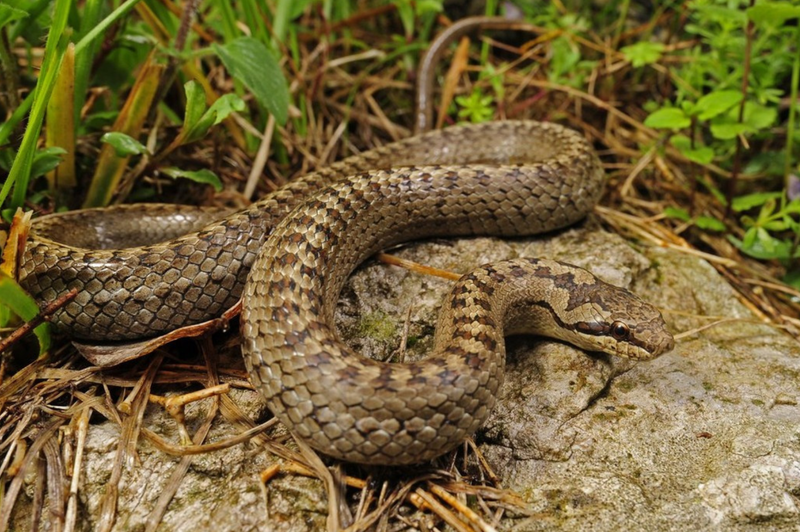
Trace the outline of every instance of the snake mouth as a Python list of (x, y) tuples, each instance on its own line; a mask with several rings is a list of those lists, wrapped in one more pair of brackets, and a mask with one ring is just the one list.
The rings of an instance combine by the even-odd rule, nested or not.
[(667, 335), (662, 341), (654, 352), (654, 358), (662, 355), (673, 350), (675, 346), (675, 341), (673, 335), (667, 332)]

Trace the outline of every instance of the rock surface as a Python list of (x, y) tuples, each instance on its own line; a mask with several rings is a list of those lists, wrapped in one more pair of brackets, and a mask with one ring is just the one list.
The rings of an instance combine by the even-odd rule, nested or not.
[[(583, 266), (610, 283), (625, 286), (661, 308), (674, 333), (706, 324), (709, 316), (745, 318), (749, 321), (730, 322), (677, 341), (675, 350), (654, 361), (637, 364), (585, 353), (560, 343), (520, 337), (509, 340), (507, 377), (499, 407), (475, 439), (506, 487), (522, 495), (535, 518), (507, 518), (498, 525), (499, 530), (800, 530), (800, 344), (782, 332), (756, 322), (733, 291), (707, 263), (689, 256), (652, 248), (638, 248), (589, 224), (552, 237), (503, 241), (484, 238), (428, 242), (405, 247), (396, 254), (431, 266), (462, 272), (486, 262), (519, 256), (544, 256)], [(243, 446), (195, 457), (158, 530), (292, 530), (324, 530), (327, 505), (321, 482), (284, 475), (270, 482), (265, 493), (259, 484), (258, 473), (276, 459), (257, 448)], [(406, 318), (409, 322), (407, 356), (416, 357), (430, 347), (438, 304), (451, 283), (371, 261), (351, 278), (339, 307), (339, 329), (361, 353), (385, 359), (398, 349)], [(139, 444), (139, 463), (124, 473), (116, 530), (140, 530), (177, 462), (145, 441)], [(120, 431), (114, 424), (104, 423), (91, 426), (85, 459), (87, 464), (81, 494), (83, 530), (95, 529), (101, 496), (107, 482)], [(150, 407), (144, 425), (177, 442), (174, 424), (160, 408)], [(263, 402), (255, 393), (235, 390), (231, 395), (252, 418), (265, 417)], [(206, 403), (194, 404), (187, 413), (191, 430), (204, 419)], [(218, 439), (233, 431), (227, 427), (212, 429), (210, 440)], [(25, 521), (18, 509), (18, 523)]]

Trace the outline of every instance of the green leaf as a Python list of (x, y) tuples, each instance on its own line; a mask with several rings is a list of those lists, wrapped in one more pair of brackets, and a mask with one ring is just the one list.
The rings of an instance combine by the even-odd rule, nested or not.
[(0, 28), (4, 27), (4, 26), (13, 21), (28, 17), (28, 12), (15, 8), (4, 3), (0, 3)]
[(737, 212), (741, 212), (764, 204), (769, 201), (778, 199), (782, 196), (783, 192), (759, 192), (734, 198), (731, 205), (733, 210)]
[(661, 58), (664, 48), (664, 44), (657, 42), (642, 41), (632, 45), (624, 47), (620, 50), (628, 61), (631, 62), (632, 66), (638, 68), (650, 64), (655, 63)]
[(191, 131), (200, 121), (207, 108), (206, 103), (206, 97), (204, 91), (195, 81), (191, 80), (184, 85), (186, 100), (186, 107), (183, 124), (183, 130), (187, 132)]
[(711, 132), (714, 137), (721, 140), (729, 140), (734, 138), (738, 135), (750, 131), (751, 129), (747, 124), (731, 123), (723, 123), (721, 124), (712, 124), (710, 127)]
[(748, 230), (745, 234), (744, 240), (740, 241), (731, 235), (728, 235), (728, 240), (743, 252), (752, 257), (763, 260), (776, 259), (784, 260), (800, 258), (800, 248), (795, 247), (791, 241), (785, 241), (774, 238), (766, 231), (761, 228), (754, 228)]
[(714, 156), (714, 152), (712, 148), (703, 146), (693, 149), (691, 146), (691, 140), (686, 135), (675, 135), (670, 139), (670, 143), (682, 153), (685, 157), (694, 162), (701, 164), (708, 164), (712, 162)]
[(745, 103), (744, 114), (743, 118), (745, 123), (754, 130), (762, 130), (771, 127), (777, 119), (778, 114), (776, 109), (772, 107), (766, 107), (756, 103), (749, 101)]
[(206, 134), (211, 127), (218, 124), (234, 112), (239, 112), (245, 110), (245, 103), (240, 97), (234, 94), (226, 94), (216, 100), (187, 134), (184, 143), (192, 142), (201, 138)]
[(231, 114), (235, 112), (241, 112), (245, 110), (245, 102), (238, 96), (234, 94), (226, 94), (215, 101), (204, 115), (203, 120), (210, 120), (212, 126), (218, 124), (224, 120)]
[(439, 13), (443, 11), (444, 9), (442, 0), (417, 0), (415, 3), (415, 9), (418, 16), (423, 16), (427, 14)]
[(699, 99), (694, 108), (694, 112), (699, 114), (698, 118), (701, 120), (708, 120), (726, 111), (741, 102), (743, 96), (740, 91), (726, 90), (715, 91), (706, 95)]
[(690, 118), (686, 116), (682, 109), (676, 108), (662, 108), (652, 113), (645, 119), (644, 123), (646, 126), (658, 129), (679, 129), (687, 127), (691, 124)]
[[(38, 315), (40, 310), (35, 300), (28, 295), (13, 279), (4, 273), (0, 271), (0, 301), (2, 301), (2, 305), (9, 309), (23, 320), (30, 321)], [(34, 329), (34, 333), (38, 338), (41, 354), (47, 351), (51, 344), (51, 327), (49, 323), (45, 322)]]
[(406, 36), (412, 36), (414, 27), (414, 15), (413, 8), (409, 0), (393, 0), (392, 3), (395, 7), (395, 8), (403, 26)]
[(455, 98), (456, 104), (461, 108), (458, 112), (459, 118), (465, 119), (473, 123), (478, 123), (490, 120), (494, 113), (492, 105), (494, 99), (490, 96), (484, 96), (480, 90), (475, 88), (469, 97), (463, 96), (459, 96)]
[(741, 249), (744, 248), (751, 248), (755, 243), (757, 236), (757, 228), (751, 226), (745, 233), (742, 241), (738, 241), (737, 239), (731, 240), (735, 245)]
[(291, 3), (290, 19), (294, 20), (295, 19), (300, 17), (304, 12), (307, 6), (311, 4), (314, 0), (293, 0)]
[(173, 167), (163, 168), (159, 171), (173, 178), (185, 178), (201, 184), (208, 184), (214, 187), (215, 191), (220, 192), (223, 188), (222, 183), (218, 176), (209, 170), (203, 169), (196, 171), (191, 171), (183, 170)]
[(55, 146), (40, 150), (35, 153), (31, 169), (31, 178), (35, 178), (41, 176), (54, 169), (62, 162), (62, 155), (68, 152), (62, 148)]
[(273, 54), (262, 42), (250, 37), (240, 37), (224, 45), (213, 44), (212, 46), (231, 75), (243, 83), (252, 92), (255, 97), (275, 118), (278, 124), (282, 125), (286, 123), (288, 117), (289, 95), (287, 83), (277, 60)]
[(773, 220), (763, 224), (762, 227), (766, 230), (772, 232), (780, 232), (788, 230), (788, 224), (783, 220)]
[(691, 218), (689, 214), (685, 209), (674, 207), (665, 207), (663, 214), (669, 218), (676, 219), (686, 222), (690, 221)]
[(569, 39), (562, 36), (553, 40), (551, 44), (552, 57), (550, 61), (550, 69), (549, 78), (555, 81), (559, 80), (562, 76), (574, 70), (581, 58), (581, 53), (577, 46)]
[(702, 165), (710, 164), (713, 160), (715, 154), (713, 149), (709, 147), (704, 147), (692, 150), (690, 149), (680, 151), (689, 160)]
[(695, 225), (701, 229), (714, 231), (719, 232), (724, 232), (726, 228), (725, 224), (719, 220), (713, 217), (707, 216), (699, 216), (695, 221)]
[(748, 8), (746, 11), (748, 18), (757, 24), (762, 24), (774, 26), (779, 26), (789, 19), (800, 17), (800, 6), (794, 5), (788, 2), (763, 2), (758, 5)]
[(147, 153), (147, 148), (137, 140), (121, 132), (110, 132), (103, 135), (100, 140), (105, 143), (110, 144), (114, 149), (117, 156), (122, 157)]
[(785, 276), (782, 279), (783, 282), (797, 290), (800, 290), (800, 270), (795, 269), (787, 272)]

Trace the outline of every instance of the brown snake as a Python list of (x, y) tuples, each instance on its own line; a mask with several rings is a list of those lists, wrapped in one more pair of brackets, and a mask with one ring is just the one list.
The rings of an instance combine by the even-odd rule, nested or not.
[[(423, 237), (478, 235), (516, 236), (537, 234), (570, 225), (587, 215), (602, 192), (604, 177), (598, 158), (580, 135), (559, 125), (526, 121), (509, 121), (451, 128), (418, 136), (357, 155), (293, 182), (245, 210), (182, 237), (176, 234), (204, 225), (214, 213), (173, 206), (114, 208), (110, 224), (102, 225), (103, 209), (42, 218), (36, 225), (21, 265), (22, 285), (42, 300), (51, 301), (70, 288), (80, 288), (79, 296), (53, 317), (58, 327), (74, 336), (98, 340), (122, 340), (159, 334), (179, 326), (212, 318), (242, 297), (243, 353), (252, 381), (267, 398), (270, 409), (291, 430), (320, 451), (347, 461), (395, 465), (429, 460), (455, 447), (485, 421), (493, 406), (504, 375), (504, 334), (525, 332), (557, 337), (583, 348), (640, 359), (652, 358), (672, 348), (673, 342), (658, 311), (625, 290), (604, 283), (582, 269), (548, 260), (520, 259), (486, 265), (463, 277), (446, 300), (436, 331), (434, 354), (420, 362), (393, 364), (360, 358), (338, 339), (333, 323), (334, 308), (344, 281), (357, 265), (380, 249)], [(117, 242), (132, 232), (132, 212), (156, 215), (144, 240), (171, 240), (158, 244), (115, 250), (88, 250), (54, 242), (48, 236), (85, 248)], [(183, 221), (178, 229), (163, 229), (165, 217)]]

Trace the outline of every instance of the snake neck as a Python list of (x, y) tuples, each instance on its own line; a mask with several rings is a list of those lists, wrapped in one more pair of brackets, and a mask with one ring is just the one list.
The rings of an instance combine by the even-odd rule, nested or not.
[(565, 326), (548, 301), (553, 294), (553, 279), (547, 275), (546, 264), (553, 262), (537, 259), (519, 259), (495, 265), (490, 264), (479, 267), (459, 279), (443, 303), (435, 333), (434, 352), (453, 352), (455, 346), (465, 352), (489, 351), (496, 350), (501, 346), (503, 337), (518, 334), (531, 334), (563, 339), (559, 333)]

